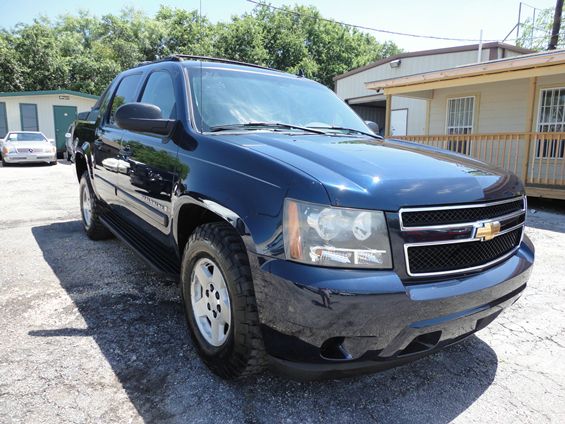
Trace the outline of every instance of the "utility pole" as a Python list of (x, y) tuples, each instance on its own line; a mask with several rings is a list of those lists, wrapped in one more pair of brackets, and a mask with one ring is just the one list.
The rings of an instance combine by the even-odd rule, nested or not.
[(553, 50), (557, 48), (558, 41), (561, 24), (561, 20), (563, 5), (563, 0), (557, 0), (555, 9), (552, 32), (550, 41), (548, 46), (548, 50)]

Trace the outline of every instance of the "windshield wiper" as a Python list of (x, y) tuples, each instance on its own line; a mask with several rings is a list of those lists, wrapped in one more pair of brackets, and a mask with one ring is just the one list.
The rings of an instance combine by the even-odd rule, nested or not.
[(383, 139), (384, 138), (379, 135), (378, 135), (351, 128), (335, 126), (325, 126), (321, 127), (315, 126), (317, 127), (308, 127), (310, 128), (323, 129), (339, 131), (343, 131), (351, 134), (352, 133), (360, 134), (368, 136), (379, 139)]
[(294, 129), (317, 134), (327, 134), (321, 130), (308, 127), (304, 127), (285, 123), (277, 122), (246, 122), (248, 123), (226, 124), (222, 125), (218, 125), (210, 127), (210, 132), (227, 131), (232, 130), (245, 129), (243, 130), (249, 129), (251, 130), (257, 128), (273, 128)]

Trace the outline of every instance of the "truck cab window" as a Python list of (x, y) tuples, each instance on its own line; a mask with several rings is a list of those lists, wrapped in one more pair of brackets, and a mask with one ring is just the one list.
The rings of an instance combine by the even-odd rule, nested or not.
[(120, 83), (112, 100), (112, 104), (108, 121), (109, 124), (114, 125), (114, 120), (115, 112), (121, 105), (132, 102), (136, 100), (137, 89), (139, 82), (141, 78), (141, 74), (137, 74), (124, 77)]
[(152, 73), (149, 78), (145, 87), (141, 100), (142, 103), (152, 104), (159, 107), (162, 113), (162, 117), (166, 119), (176, 118), (176, 102), (173, 81), (169, 73), (165, 71), (158, 71)]

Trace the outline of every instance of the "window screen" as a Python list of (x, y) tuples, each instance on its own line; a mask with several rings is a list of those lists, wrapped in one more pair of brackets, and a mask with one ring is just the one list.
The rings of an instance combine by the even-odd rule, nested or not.
[(112, 102), (112, 106), (110, 112), (109, 121), (110, 125), (114, 123), (114, 116), (116, 111), (121, 105), (132, 102), (136, 100), (137, 88), (142, 74), (137, 74), (135, 75), (131, 75), (124, 77), (120, 83), (114, 96)]
[(0, 102), (0, 138), (1, 138), (5, 137), (8, 131), (7, 120), (6, 108), (6, 104), (4, 102)]
[[(447, 118), (446, 133), (448, 134), (459, 135), (471, 134), (473, 132), (474, 112), (474, 108), (475, 96), (466, 96), (468, 97), (452, 98), (448, 99), (447, 108)], [(448, 141), (448, 149), (460, 153), (469, 154), (471, 141), (464, 137), (458, 137)]]
[(22, 127), (22, 131), (39, 131), (38, 123), (37, 108), (37, 104), (20, 104), (21, 123)]
[[(538, 120), (538, 131), (547, 133), (550, 132), (565, 132), (565, 88), (557, 88), (553, 89), (540, 90), (540, 106)], [(537, 140), (536, 151), (537, 158), (565, 158), (565, 141), (562, 136), (544, 135)]]
[(176, 105), (174, 87), (172, 79), (169, 73), (165, 71), (158, 71), (151, 74), (145, 87), (141, 101), (143, 103), (153, 104), (161, 109), (162, 117), (166, 119), (176, 118)]
[(447, 133), (448, 134), (470, 134), (473, 128), (474, 106), (475, 97), (463, 97), (461, 98), (454, 98), (448, 99)]

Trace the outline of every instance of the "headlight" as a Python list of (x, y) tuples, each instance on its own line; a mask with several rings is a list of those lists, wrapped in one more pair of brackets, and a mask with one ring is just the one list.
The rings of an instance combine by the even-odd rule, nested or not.
[(391, 250), (385, 218), (383, 212), (366, 210), (332, 207), (286, 199), (284, 207), (284, 216), (283, 233), (286, 258), (300, 262), (324, 266), (354, 268), (371, 268), (390, 269), (392, 265)]
[(2, 150), (2, 154), (5, 155), (16, 152), (16, 150), (13, 146), (9, 146), (9, 145), (7, 146), (3, 146)]

